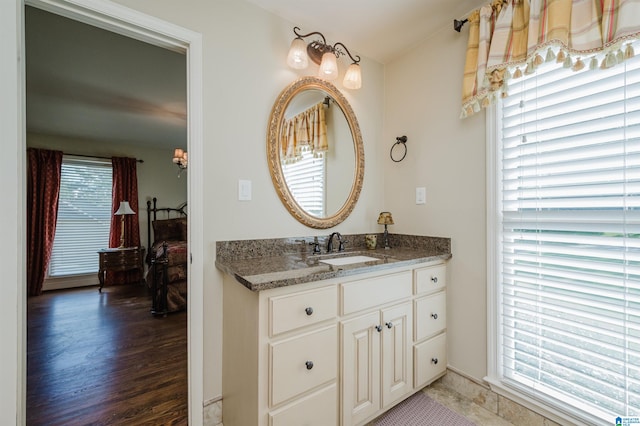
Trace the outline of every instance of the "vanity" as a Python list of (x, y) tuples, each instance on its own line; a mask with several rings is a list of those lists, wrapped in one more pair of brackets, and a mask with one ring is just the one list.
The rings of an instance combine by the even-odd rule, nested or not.
[[(223, 272), (223, 417), (225, 426), (348, 426), (365, 424), (444, 374), (446, 370), (446, 264), (451, 255), (451, 241), (445, 238), (389, 234), (390, 249), (366, 250), (365, 235), (342, 235), (334, 230), (329, 236), (237, 241), (217, 241), (216, 246), (216, 267)], [(345, 220), (353, 210), (363, 186), (364, 170), (364, 147), (357, 119), (345, 96), (333, 84), (314, 77), (302, 77), (284, 89), (272, 107), (267, 132), (267, 160), (275, 191), (289, 213), (302, 224), (315, 229), (334, 228)]]
[[(224, 272), (223, 376), (224, 423), (229, 426), (352, 425), (365, 424), (443, 375), (446, 369), (446, 262), (451, 256), (449, 239), (391, 235), (393, 246), (402, 248), (368, 250), (358, 247), (344, 253), (313, 255), (300, 239), (218, 242), (216, 266)], [(241, 250), (256, 257), (239, 258)], [(350, 240), (364, 240), (364, 236), (348, 236)], [(243, 243), (251, 245), (251, 249), (240, 250)]]

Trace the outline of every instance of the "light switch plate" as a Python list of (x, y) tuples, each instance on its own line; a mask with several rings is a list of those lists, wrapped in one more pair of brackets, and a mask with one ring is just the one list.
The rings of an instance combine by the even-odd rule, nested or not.
[(252, 182), (249, 180), (239, 180), (238, 183), (238, 200), (241, 201), (250, 201), (252, 198)]
[(424, 187), (416, 187), (415, 196), (415, 201), (417, 205), (424, 204), (426, 204), (426, 188)]

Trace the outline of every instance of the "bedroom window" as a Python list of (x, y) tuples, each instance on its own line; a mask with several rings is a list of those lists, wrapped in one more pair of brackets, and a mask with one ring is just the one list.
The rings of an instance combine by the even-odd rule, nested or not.
[(302, 208), (311, 215), (318, 217), (326, 217), (325, 187), (326, 175), (326, 164), (324, 156), (315, 158), (311, 151), (306, 151), (302, 153), (302, 158), (296, 162), (282, 165), (283, 174), (288, 187), (293, 197)]
[(534, 404), (543, 404), (552, 413), (577, 417), (594, 424), (615, 424), (614, 418), (640, 414), (640, 55), (607, 70), (581, 71), (542, 65), (536, 73), (509, 82), (509, 96), (498, 104), (489, 122), (495, 125), (488, 166), (496, 174), (489, 178), (489, 194), (493, 197), (489, 241), (492, 245), (489, 282), (490, 315), (490, 364), (488, 381), (503, 391), (516, 393)]
[(112, 204), (112, 166), (109, 160), (90, 159), (64, 156), (62, 164), (58, 214), (55, 237), (49, 269), (49, 277), (57, 277), (98, 273), (98, 258), (97, 251), (108, 246)]

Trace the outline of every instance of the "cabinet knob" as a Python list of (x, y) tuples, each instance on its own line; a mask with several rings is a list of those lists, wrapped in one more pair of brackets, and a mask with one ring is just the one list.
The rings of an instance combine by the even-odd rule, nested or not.
[(313, 308), (311, 307), (307, 307), (305, 310), (306, 314), (309, 316), (311, 316), (313, 313)]
[(388, 326), (386, 327), (390, 329), (393, 327), (393, 323), (392, 322), (388, 322), (384, 325)]
[(312, 369), (314, 365), (312, 361), (307, 361), (305, 362), (306, 368), (307, 370), (311, 370)]
[(433, 277), (431, 277), (431, 279), (433, 283), (437, 283), (438, 282), (438, 278), (435, 276)]
[(434, 364), (438, 364), (438, 359), (434, 357), (434, 358), (431, 359), (431, 362)]
[(434, 320), (437, 320), (438, 318), (438, 314), (436, 313), (432, 313), (431, 316)]
[(375, 329), (379, 332), (383, 331), (382, 330), (382, 325), (378, 325), (374, 327), (376, 328)]

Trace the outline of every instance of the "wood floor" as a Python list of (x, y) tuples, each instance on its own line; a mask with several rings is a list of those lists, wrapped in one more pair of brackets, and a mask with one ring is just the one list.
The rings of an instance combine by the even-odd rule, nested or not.
[(187, 319), (186, 312), (171, 314), (165, 318), (154, 318), (150, 313), (150, 301), (145, 287), (140, 285), (105, 287), (100, 294), (97, 287), (44, 293), (42, 296), (29, 298), (27, 304), (27, 425), (186, 425), (188, 412), (187, 360)]

